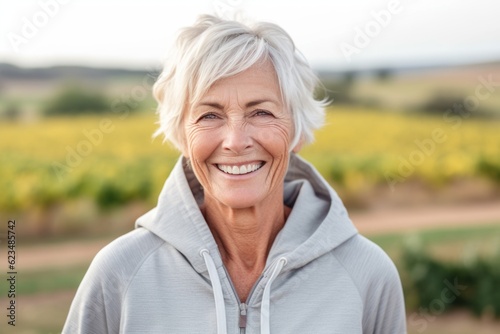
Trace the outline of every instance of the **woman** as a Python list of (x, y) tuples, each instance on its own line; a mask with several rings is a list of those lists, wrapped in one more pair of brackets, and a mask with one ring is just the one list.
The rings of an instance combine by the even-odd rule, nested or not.
[(159, 105), (160, 131), (183, 153), (165, 184), (156, 207), (137, 221), (135, 230), (111, 243), (96, 256), (77, 293), (64, 328), (63, 333), (298, 333), (405, 333), (405, 314), (400, 281), (394, 265), (381, 249), (357, 233), (336, 193), (311, 165), (295, 155), (302, 145), (311, 141), (313, 130), (322, 124), (324, 103), (313, 99), (316, 80), (311, 69), (299, 54), (287, 33), (272, 23), (259, 23), (250, 27), (238, 22), (203, 16), (194, 25), (183, 30), (178, 37), (176, 46), (154, 88)]

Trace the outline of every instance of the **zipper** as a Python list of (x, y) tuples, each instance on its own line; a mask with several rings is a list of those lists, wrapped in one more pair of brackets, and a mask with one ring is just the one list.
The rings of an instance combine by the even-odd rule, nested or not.
[(230, 285), (233, 291), (233, 293), (238, 303), (239, 307), (239, 322), (240, 334), (246, 334), (247, 318), (247, 312), (249, 301), (251, 301), (254, 291), (259, 284), (262, 279), (267, 271), (272, 270), (269, 268), (274, 268), (274, 267), (279, 259), (278, 258), (270, 264), (263, 272), (253, 286), (247, 298), (246, 303), (242, 303), (237, 293), (232, 281), (226, 268), (224, 265), (222, 266), (224, 269)]
[(245, 334), (246, 332), (247, 320), (247, 316), (248, 302), (250, 301), (254, 291), (260, 282), (263, 276), (263, 274), (261, 275), (255, 283), (250, 292), (248, 296), (247, 301), (246, 303), (242, 303), (238, 295), (231, 279), (228, 272), (227, 271), (226, 267), (223, 265), (229, 284), (238, 303), (239, 307), (239, 322), (240, 334)]
[(245, 334), (246, 330), (247, 320), (247, 307), (246, 303), (240, 303), (240, 311), (239, 322), (240, 334)]

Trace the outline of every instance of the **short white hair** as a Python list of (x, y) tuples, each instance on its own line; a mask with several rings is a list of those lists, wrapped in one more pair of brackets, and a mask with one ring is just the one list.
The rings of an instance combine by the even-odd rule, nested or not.
[(184, 142), (184, 136), (182, 120), (187, 109), (198, 101), (217, 80), (241, 73), (260, 61), (269, 59), (272, 63), (278, 78), (284, 104), (292, 112), (294, 136), (291, 142), (290, 151), (300, 142), (309, 143), (314, 140), (313, 131), (323, 125), (326, 100), (315, 100), (314, 91), (319, 81), (306, 60), (296, 48), (290, 36), (278, 25), (266, 22), (259, 22), (249, 25), (233, 20), (226, 20), (209, 15), (203, 15), (198, 18), (194, 25), (181, 30), (175, 44), (168, 57), (163, 70), (153, 87), (153, 94), (158, 103), (159, 127), (154, 136), (163, 134), (177, 149), (182, 150)]

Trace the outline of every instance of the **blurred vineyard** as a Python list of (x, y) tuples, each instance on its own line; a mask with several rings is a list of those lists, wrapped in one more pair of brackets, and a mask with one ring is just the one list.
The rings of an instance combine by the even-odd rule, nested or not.
[[(335, 108), (328, 113), (327, 125), (316, 133), (317, 142), (303, 150), (302, 155), (312, 162), (334, 186), (348, 204), (366, 206), (367, 200), (358, 203), (364, 194), (371, 197), (384, 194), (393, 199), (410, 191), (409, 197), (418, 200), (419, 194), (434, 200), (430, 194), (443, 193), (450, 201), (471, 200), (475, 197), (479, 200), (498, 195), (500, 180), (500, 122), (475, 119), (466, 119), (455, 115), (453, 119), (435, 115), (389, 112), (356, 108)], [(469, 194), (463, 196), (457, 192)], [(348, 203), (351, 198), (354, 202)]]
[[(5, 214), (23, 213), (26, 217), (23, 227), (26, 232), (66, 234), (86, 230), (90, 221), (102, 214), (132, 203), (141, 203), (141, 209), (153, 206), (164, 182), (179, 154), (167, 144), (163, 144), (160, 138), (153, 140), (151, 135), (155, 129), (155, 116), (151, 113), (138, 113), (129, 115), (88, 116), (47, 118), (31, 123), (0, 123), (0, 213)], [(477, 183), (489, 191), (488, 196), (498, 195), (500, 180), (500, 134), (498, 122), (478, 119), (449, 118), (367, 110), (353, 107), (336, 107), (327, 114), (327, 125), (316, 134), (316, 142), (302, 150), (301, 155), (313, 163), (341, 194), (348, 205), (356, 206), (365, 203), (356, 199), (383, 193), (400, 195), (408, 185), (418, 184), (421, 188), (444, 189), (462, 182)]]

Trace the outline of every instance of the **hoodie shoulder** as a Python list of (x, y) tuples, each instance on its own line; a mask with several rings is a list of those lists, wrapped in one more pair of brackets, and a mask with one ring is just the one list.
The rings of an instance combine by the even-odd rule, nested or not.
[(96, 255), (82, 281), (70, 308), (62, 333), (118, 333), (120, 326), (120, 316), (123, 298), (131, 281), (145, 260), (165, 242), (152, 233), (142, 228), (138, 228), (118, 238), (106, 246)]
[(92, 263), (91, 267), (94, 266), (107, 268), (107, 271), (118, 271), (123, 274), (135, 270), (147, 257), (150, 254), (163, 244), (165, 242), (153, 233), (143, 228), (138, 228), (116, 239), (99, 251)]
[[(360, 234), (357, 234), (342, 244), (338, 246), (334, 254), (343, 265), (347, 271), (354, 275), (355, 278), (361, 280), (367, 280), (370, 276), (381, 277), (392, 276), (395, 274), (399, 278), (395, 265), (386, 253), (376, 244)], [(359, 276), (359, 274), (363, 274), (364, 278)]]
[(406, 325), (404, 300), (401, 282), (397, 269), (393, 262), (385, 252), (377, 245), (363, 236), (357, 234), (336, 249), (334, 255), (349, 274), (357, 288), (364, 305), (363, 318), (363, 332), (372, 333), (397, 334), (406, 333)]

